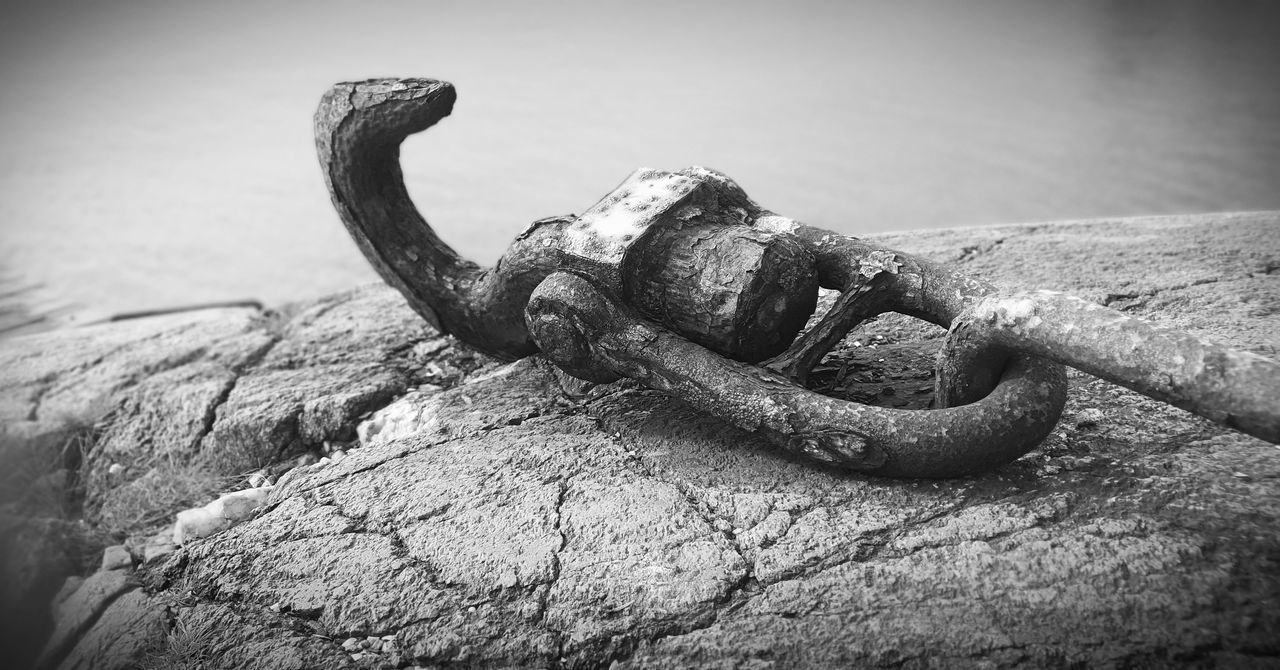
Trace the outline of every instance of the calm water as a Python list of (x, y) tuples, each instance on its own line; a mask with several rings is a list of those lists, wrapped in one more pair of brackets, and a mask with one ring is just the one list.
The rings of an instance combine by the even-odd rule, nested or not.
[(542, 216), (584, 210), (637, 167), (712, 166), (733, 176), (762, 204), (787, 215), (847, 233), (1132, 214), (1280, 208), (1280, 4), (1267, 2), (791, 2), (787, 3), (597, 2), (81, 2), (54, 1), (10, 8), (0, 29), (0, 147), (0, 260), (11, 283), (44, 285), (26, 299), (78, 322), (121, 311), (250, 297), (272, 303), (322, 294), (374, 279), (332, 212), (315, 162), (309, 117), (330, 82), (373, 76), (430, 76), (454, 81), (461, 95), (453, 117), (405, 145), (404, 163), (412, 194), (444, 237), (475, 260), (491, 263), (525, 223)]

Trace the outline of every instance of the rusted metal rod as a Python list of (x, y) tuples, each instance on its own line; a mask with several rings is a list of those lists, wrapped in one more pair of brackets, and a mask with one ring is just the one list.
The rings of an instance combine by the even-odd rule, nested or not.
[(937, 397), (946, 405), (964, 404), (982, 397), (993, 373), (1012, 350), (1055, 360), (1272, 443), (1280, 443), (1280, 361), (1206, 342), (1186, 332), (1165, 328), (1054, 290), (990, 295), (970, 306), (953, 324), (938, 358)]

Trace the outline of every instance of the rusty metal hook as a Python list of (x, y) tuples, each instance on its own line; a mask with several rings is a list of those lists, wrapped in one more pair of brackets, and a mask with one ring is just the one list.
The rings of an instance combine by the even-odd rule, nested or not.
[[(1185, 333), (1133, 338), (1139, 326), (1122, 327), (1136, 348), (1124, 351), (1091, 345), (1056, 347), (1060, 326), (1044, 325), (1066, 311), (1079, 328), (1101, 327), (1113, 317), (1056, 297), (1004, 296), (989, 284), (928, 261), (794, 222), (759, 207), (725, 175), (697, 167), (673, 173), (642, 169), (582, 215), (542, 219), (520, 234), (496, 266), (485, 270), (462, 259), (434, 234), (408, 198), (398, 160), (400, 142), (449, 115), (456, 95), (448, 83), (425, 79), (381, 80), (336, 85), (324, 96), (316, 116), (317, 147), (333, 201), (355, 242), (381, 275), (430, 323), (489, 354), (512, 359), (540, 351), (571, 374), (602, 383), (629, 376), (760, 433), (790, 452), (830, 464), (881, 475), (942, 477), (971, 473), (1013, 460), (1039, 443), (1055, 425), (1065, 401), (1064, 362), (1272, 441), (1280, 441), (1280, 363), (1202, 343)], [(939, 360), (937, 400), (943, 409), (924, 411), (882, 409), (830, 398), (798, 386), (813, 365), (861, 321), (888, 310), (914, 316), (951, 329)], [(818, 284), (843, 291), (840, 299), (815, 327), (796, 337), (814, 308)], [(1140, 351), (1141, 364), (1115, 365), (1128, 351)], [(1205, 354), (1188, 366), (1176, 356), (1192, 349)]]

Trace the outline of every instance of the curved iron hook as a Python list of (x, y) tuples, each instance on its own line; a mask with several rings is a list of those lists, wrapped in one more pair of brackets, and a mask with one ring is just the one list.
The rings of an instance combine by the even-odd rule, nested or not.
[(315, 116), (317, 151), (333, 203), (354, 241), (382, 278), (405, 296), (414, 310), (441, 332), (454, 335), (486, 354), (509, 360), (537, 353), (525, 325), (523, 309), (534, 287), (565, 262), (559, 246), (550, 243), (571, 219), (562, 217), (535, 222), (513, 244), (494, 268), (485, 269), (465, 260), (435, 234), (409, 198), (399, 161), (400, 145), (407, 136), (429, 128), (451, 113), (457, 95), (451, 83), (427, 79), (375, 79), (335, 85), (324, 95)]

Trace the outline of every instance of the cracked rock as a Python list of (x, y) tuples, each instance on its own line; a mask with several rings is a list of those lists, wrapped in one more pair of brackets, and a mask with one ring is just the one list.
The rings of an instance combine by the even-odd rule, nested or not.
[[(1073, 373), (1067, 422), (1029, 456), (991, 473), (947, 481), (881, 480), (813, 467), (686, 405), (626, 382), (574, 391), (538, 357), (500, 366), (425, 328), (391, 289), (373, 287), (311, 303), (272, 320), (187, 323), (102, 331), (100, 356), (57, 350), (86, 342), (63, 334), (20, 344), (7, 360), (22, 363), (0, 383), (0, 406), (30, 429), (48, 403), (93, 417), (85, 460), (57, 468), (104, 475), (84, 522), (140, 527), (125, 544), (147, 560), (135, 570), (98, 572), (63, 596), (46, 656), (55, 667), (195, 666), (234, 668), (466, 667), (663, 668), (710, 667), (1129, 667), (1261, 665), (1279, 656), (1280, 450), (1080, 373)], [(1280, 345), (1280, 274), (1256, 272), (1280, 257), (1275, 212), (948, 230), (881, 237), (884, 243), (927, 257), (965, 259), (966, 269), (1014, 289), (1053, 288), (1098, 297), (1152, 288), (1134, 313), (1242, 348), (1273, 354)], [(253, 513), (218, 533), (167, 546), (149, 538), (159, 527), (118, 504), (181, 472), (195, 484), (170, 498), (159, 523), (225, 489), (221, 477), (281, 475)], [(867, 402), (893, 403), (926, 378), (940, 330), (888, 314), (865, 326), (857, 338), (877, 349), (847, 372), (875, 379)], [(53, 449), (52, 433), (5, 427), (26, 440), (18, 455)], [(221, 345), (186, 343), (180, 334), (225, 332)], [(303, 453), (327, 456), (327, 465), (290, 468)], [(1092, 417), (1105, 417), (1105, 430), (1086, 430)], [(91, 398), (116, 412), (79, 407)], [(81, 380), (94, 391), (75, 392), (70, 380)], [(144, 346), (171, 350), (124, 354)], [(876, 369), (881, 356), (899, 367)]]

